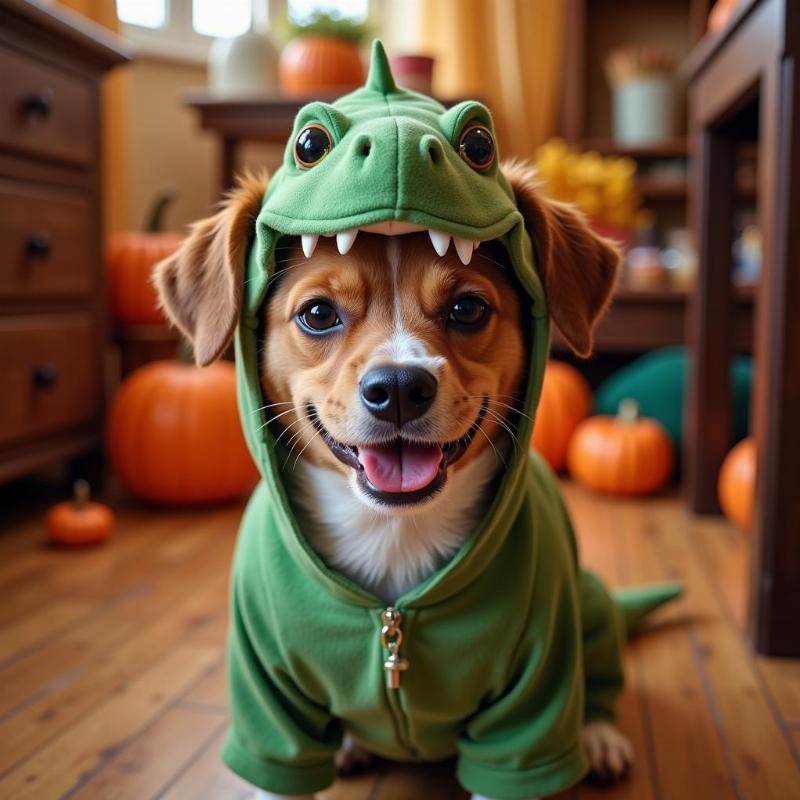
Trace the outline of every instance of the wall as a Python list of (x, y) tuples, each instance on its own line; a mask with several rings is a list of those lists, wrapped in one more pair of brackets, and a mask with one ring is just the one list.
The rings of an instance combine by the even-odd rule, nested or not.
[(141, 55), (129, 69), (129, 140), (128, 145), (130, 164), (130, 227), (137, 228), (144, 224), (155, 196), (165, 187), (172, 186), (179, 192), (176, 200), (166, 217), (166, 227), (179, 230), (189, 223), (208, 214), (215, 197), (218, 156), (213, 137), (200, 129), (196, 115), (182, 104), (181, 95), (187, 88), (204, 86), (206, 81), (205, 66), (161, 60)]

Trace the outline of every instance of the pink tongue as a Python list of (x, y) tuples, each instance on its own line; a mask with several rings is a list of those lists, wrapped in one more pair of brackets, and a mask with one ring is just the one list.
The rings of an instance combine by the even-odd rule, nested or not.
[(396, 493), (405, 492), (412, 492), (425, 487), (436, 477), (443, 455), (441, 449), (438, 445), (416, 444), (403, 441), (374, 447), (359, 447), (358, 457), (371, 484), (380, 491)]

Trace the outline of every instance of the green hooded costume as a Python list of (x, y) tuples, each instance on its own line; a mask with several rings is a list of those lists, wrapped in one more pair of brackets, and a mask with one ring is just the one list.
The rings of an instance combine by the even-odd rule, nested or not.
[[(242, 522), (233, 571), (229, 672), (232, 725), (222, 753), (227, 765), (248, 781), (274, 793), (301, 794), (325, 789), (334, 779), (333, 757), (345, 732), (376, 754), (396, 760), (435, 760), (457, 755), (459, 781), (470, 791), (494, 798), (526, 798), (552, 794), (582, 779), (588, 767), (579, 740), (584, 720), (613, 717), (612, 705), (623, 684), (621, 654), (626, 626), (678, 592), (677, 586), (657, 587), (613, 599), (597, 578), (578, 566), (575, 540), (555, 477), (536, 455), (518, 451), (506, 470), (487, 516), (446, 566), (397, 600), (393, 609), (324, 564), (302, 535), (281, 479), (281, 458), (263, 421), (258, 356), (260, 315), (274, 263), (274, 249), (280, 236), (330, 233), (391, 220), (413, 223), (472, 240), (500, 240), (531, 303), (529, 371), (524, 408), (531, 417), (537, 405), (549, 342), (548, 313), (531, 243), (510, 187), (495, 162), (485, 172), (474, 171), (459, 155), (456, 145), (465, 126), (476, 121), (492, 130), (491, 115), (482, 104), (467, 101), (447, 110), (433, 99), (395, 87), (382, 46), (375, 42), (367, 85), (331, 104), (311, 103), (299, 111), (282, 166), (270, 182), (257, 222), (245, 276), (245, 303), (236, 338), (240, 412), (251, 452), (263, 475)], [(318, 165), (303, 171), (294, 164), (293, 146), (298, 133), (312, 122), (330, 131), (334, 146)], [(521, 417), (519, 441), (528, 441), (532, 422)]]

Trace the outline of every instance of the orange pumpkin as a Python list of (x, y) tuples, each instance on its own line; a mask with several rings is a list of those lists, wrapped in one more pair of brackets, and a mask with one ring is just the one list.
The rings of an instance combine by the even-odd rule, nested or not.
[(564, 362), (551, 361), (546, 365), (541, 395), (537, 409), (531, 444), (548, 462), (555, 471), (565, 470), (568, 445), (576, 427), (589, 414), (591, 403), (591, 395), (589, 385), (577, 370)]
[(726, 517), (743, 529), (749, 528), (752, 522), (755, 490), (756, 466), (756, 449), (754, 437), (747, 437), (733, 447), (724, 460), (718, 477), (718, 494), (720, 505)]
[(220, 362), (201, 368), (175, 361), (154, 361), (134, 371), (122, 384), (112, 403), (107, 429), (107, 449), (111, 463), (121, 480), (133, 494), (148, 501), (176, 505), (186, 505), (219, 502), (237, 497), (254, 485), (257, 475), (242, 433), (237, 410), (235, 367), (229, 362)]
[(100, 543), (108, 538), (114, 523), (114, 515), (108, 507), (100, 503), (90, 501), (90, 486), (85, 480), (78, 480), (73, 484), (74, 500), (60, 503), (52, 507), (47, 514), (45, 522), (48, 537), (53, 543), (69, 546), (80, 546)]
[(282, 49), (279, 65), (279, 81), (281, 89), (286, 93), (297, 96), (304, 96), (319, 93), (333, 93), (354, 88), (362, 84), (364, 80), (364, 67), (357, 43), (339, 37), (313, 34), (304, 34), (293, 39)]
[(152, 268), (160, 261), (173, 253), (184, 238), (181, 234), (173, 232), (160, 232), (161, 220), (165, 209), (173, 198), (172, 193), (165, 192), (157, 199), (146, 231), (128, 231), (112, 234), (107, 243), (105, 255), (109, 305), (112, 317), (118, 324), (164, 324), (166, 321), (159, 307), (156, 293), (151, 281)]
[(674, 449), (668, 434), (656, 420), (639, 418), (638, 405), (634, 400), (624, 400), (620, 405), (617, 416), (597, 416), (586, 419), (577, 428), (568, 448), (568, 465), (570, 473), (577, 481), (594, 490), (617, 495), (645, 495), (655, 492), (667, 482), (672, 473), (674, 462)]

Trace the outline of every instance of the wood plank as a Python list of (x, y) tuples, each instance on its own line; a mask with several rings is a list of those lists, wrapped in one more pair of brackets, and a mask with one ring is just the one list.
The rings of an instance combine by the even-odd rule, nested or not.
[[(640, 635), (641, 677), (644, 703), (652, 725), (652, 746), (658, 795), (664, 798), (695, 797), (698, 785), (703, 787), (704, 796), (719, 798), (737, 798), (737, 788), (726, 757), (726, 745), (715, 722), (715, 713), (698, 670), (697, 655), (689, 636), (696, 610), (694, 583), (686, 580), (687, 597), (660, 611)], [(652, 499), (644, 503), (614, 504), (615, 528), (622, 540), (622, 551), (626, 558), (627, 582), (635, 584), (674, 579), (675, 573), (653, 544), (663, 527), (670, 533), (687, 522), (678, 514), (665, 518), (664, 510), (676, 505), (663, 500)]]
[(218, 650), (189, 643), (176, 646), (159, 662), (130, 683), (121, 685), (113, 696), (69, 729), (49, 742), (34, 755), (0, 781), (0, 796), (24, 800), (40, 800), (44, 797), (58, 797), (78, 787), (87, 776), (104, 766), (113, 752), (157, 715), (218, 657)]
[(5, 628), (0, 637), (0, 669), (12, 659), (18, 658), (27, 651), (55, 633), (77, 621), (85, 619), (92, 607), (90, 603), (77, 601), (65, 600), (52, 607), (48, 607)]
[[(720, 593), (714, 588), (714, 577), (695, 542), (696, 534), (675, 509), (654, 528), (651, 538), (654, 554), (665, 575), (678, 575), (690, 586), (693, 618), (688, 624), (688, 635), (695, 641), (700, 660), (698, 667), (710, 693), (727, 743), (729, 763), (742, 796), (778, 800), (793, 796), (800, 784), (800, 775), (787, 738), (779, 727), (756, 673), (756, 668), (742, 635), (724, 615)], [(663, 660), (671, 669), (678, 669), (673, 656), (663, 655)], [(641, 557), (638, 551), (635, 556), (638, 564)], [(742, 724), (745, 713), (747, 724)]]
[(71, 800), (138, 800), (155, 797), (195, 756), (226, 724), (219, 716), (188, 708), (173, 706), (137, 736), (124, 745), (94, 776), (81, 782), (79, 787), (70, 795)]
[[(162, 617), (165, 609), (185, 595), (189, 586), (201, 577), (214, 575), (219, 572), (213, 557), (227, 558), (232, 542), (221, 537), (203, 536), (197, 534), (197, 552), (170, 570), (158, 570), (155, 564), (143, 560), (128, 569), (131, 582), (120, 580), (122, 593), (102, 605), (92, 619), (45, 642), (44, 646), (0, 670), (0, 714), (4, 714), (67, 672), (100, 659), (114, 646), (141, 632), (142, 627)], [(117, 572), (115, 568), (108, 579), (116, 584)]]
[(238, 777), (224, 765), (218, 755), (225, 735), (224, 729), (214, 737), (195, 757), (189, 764), (159, 796), (157, 800), (256, 800), (256, 789)]
[[(627, 644), (624, 656), (625, 687), (616, 706), (619, 728), (629, 738), (634, 749), (635, 759), (627, 779), (613, 789), (614, 800), (656, 800), (655, 771), (656, 767), (650, 743), (652, 736), (650, 721), (643, 703), (641, 642), (636, 640)], [(595, 572), (611, 587), (624, 583), (624, 566), (623, 541), (617, 533), (612, 507), (607, 504), (599, 506), (581, 491), (566, 483), (563, 488), (579, 544), (582, 564)], [(609, 788), (583, 783), (574, 792), (579, 800), (607, 797)]]
[[(0, 721), (0, 740), (5, 743), (0, 752), (0, 770), (8, 770), (54, 736), (70, 728), (84, 714), (150, 666), (166, 652), (183, 642), (191, 641), (197, 625), (215, 606), (220, 617), (226, 615), (226, 576), (219, 575), (212, 580), (206, 580), (203, 590), (187, 596), (183, 602), (173, 606), (169, 614), (163, 616), (163, 605), (161, 621), (149, 618), (136, 634), (131, 633), (124, 641), (117, 640), (109, 653), (99, 655), (78, 672), (65, 674), (56, 682), (43, 686), (30, 698), (28, 703)], [(221, 643), (211, 649), (221, 659)]]
[(182, 703), (199, 705), (223, 710), (227, 708), (226, 668), (224, 658), (219, 663), (215, 665), (190, 688), (181, 700)]
[(785, 725), (800, 726), (800, 660), (794, 659), (776, 659), (764, 657), (759, 657), (756, 662), (758, 670), (762, 675), (777, 706)]

